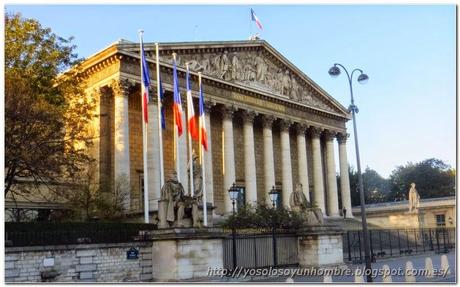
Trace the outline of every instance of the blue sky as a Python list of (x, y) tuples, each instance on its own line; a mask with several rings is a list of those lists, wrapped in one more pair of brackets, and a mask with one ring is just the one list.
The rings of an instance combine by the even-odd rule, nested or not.
[[(7, 12), (21, 12), (26, 18), (35, 18), (61, 36), (74, 36), (78, 54), (82, 57), (87, 57), (121, 38), (137, 42), (139, 28), (145, 29), (144, 41), (156, 42), (218, 40), (243, 40), (258, 29), (249, 20), (249, 9), (253, 7), (264, 26), (261, 36), (347, 108), (350, 100), (348, 83), (344, 74), (337, 78), (331, 78), (327, 72), (330, 66), (337, 61), (350, 69), (361, 68), (371, 77), (367, 85), (354, 84), (355, 101), (360, 111), (357, 118), (362, 167), (370, 166), (386, 178), (396, 166), (433, 157), (441, 159), (454, 167), (456, 163), (456, 15), (455, 5), (389, 5), (385, 6), (379, 5), (258, 5), (246, 6), (238, 5), (152, 6), (66, 5), (6, 5)], [(349, 162), (356, 167), (352, 134), (348, 146)], [(349, 133), (353, 133), (351, 120), (347, 125)]]

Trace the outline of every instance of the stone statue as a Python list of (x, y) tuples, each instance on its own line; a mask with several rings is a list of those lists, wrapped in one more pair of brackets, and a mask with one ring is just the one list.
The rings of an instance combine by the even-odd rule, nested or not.
[(230, 64), (227, 54), (229, 53), (226, 51), (225, 50), (220, 59), (220, 66), (219, 64), (220, 70), (220, 78), (224, 79), (225, 80), (229, 80), (231, 76), (229, 72)]
[(415, 183), (411, 183), (411, 187), (409, 191), (408, 199), (409, 203), (409, 212), (414, 212), (414, 213), (418, 212), (418, 210), (420, 202), (420, 197), (415, 187), (416, 186)]
[(289, 202), (291, 210), (297, 212), (301, 213), (302, 216), (305, 220), (305, 225), (322, 225), (324, 221), (323, 216), (321, 209), (313, 207), (310, 203), (306, 198), (305, 194), (303, 192), (303, 188), (301, 183), (297, 183), (295, 190), (291, 193)]
[[(193, 183), (194, 187), (193, 190), (194, 194), (189, 199), (192, 209), (192, 221), (193, 227), (201, 227), (200, 221), (199, 206), (202, 204), (203, 192), (202, 168), (199, 162), (199, 158), (193, 150), (192, 156), (193, 174)], [(190, 170), (187, 171), (190, 172)]]
[(237, 54), (235, 51), (232, 59), (231, 62), (231, 79), (234, 80), (239, 80), (242, 78), (241, 75), (241, 67), (240, 62), (237, 56)]
[(289, 96), (291, 87), (291, 81), (289, 73), (289, 70), (286, 70), (282, 78), (281, 93), (282, 94), (288, 96)]
[(265, 79), (265, 74), (267, 71), (267, 66), (263, 58), (258, 54), (255, 59), (256, 76), (256, 80), (261, 83), (264, 83)]
[[(160, 215), (159, 217), (164, 216), (166, 217), (166, 221), (174, 223), (177, 222), (180, 227), (181, 221), (184, 215), (184, 211), (185, 205), (183, 200), (184, 198), (184, 189), (182, 185), (178, 180), (177, 176), (177, 172), (174, 170), (171, 174), (170, 178), (165, 183), (161, 190), (161, 200), (166, 202), (166, 209), (165, 214)], [(177, 207), (177, 216), (176, 218), (175, 210)]]
[(295, 190), (291, 193), (289, 202), (290, 206), (293, 211), (303, 211), (307, 208), (310, 207), (310, 204), (306, 198), (305, 193), (304, 195), (302, 185), (301, 183), (297, 183)]

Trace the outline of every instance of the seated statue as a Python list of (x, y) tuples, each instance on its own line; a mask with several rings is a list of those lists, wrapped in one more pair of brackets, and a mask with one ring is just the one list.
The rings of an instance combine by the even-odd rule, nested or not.
[[(185, 206), (184, 201), (184, 189), (182, 185), (178, 180), (176, 171), (173, 171), (170, 178), (165, 183), (161, 190), (161, 200), (167, 202), (166, 209), (166, 220), (171, 223), (177, 222), (177, 225), (181, 226), (181, 221), (184, 215), (184, 210)], [(177, 217), (176, 219), (175, 209), (177, 209)]]
[(323, 214), (319, 208), (314, 208), (311, 204), (306, 198), (305, 194), (303, 192), (302, 183), (297, 183), (295, 190), (291, 193), (290, 198), (290, 206), (292, 211), (299, 212), (305, 217), (306, 225), (319, 225), (323, 224)]

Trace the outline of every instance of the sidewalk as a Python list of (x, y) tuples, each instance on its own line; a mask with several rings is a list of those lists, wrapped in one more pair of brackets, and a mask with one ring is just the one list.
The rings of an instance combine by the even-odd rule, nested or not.
[[(406, 261), (412, 261), (414, 269), (420, 270), (425, 268), (425, 257), (431, 257), (434, 269), (441, 269), (441, 258), (442, 254), (425, 254), (395, 258), (384, 260), (380, 260), (372, 264), (373, 269), (381, 269), (384, 264), (386, 264), (392, 269), (396, 269), (401, 268), (405, 270)], [(451, 274), (444, 277), (438, 276), (430, 279), (423, 276), (416, 276), (416, 282), (436, 282), (441, 283), (456, 282), (455, 249), (449, 253), (447, 255), (450, 266)], [(245, 278), (235, 278), (223, 280), (227, 282), (286, 282), (287, 276), (278, 277), (262, 277)], [(323, 282), (323, 276), (294, 276), (294, 282)], [(347, 283), (354, 282), (354, 276), (332, 276), (332, 282), (338, 282)], [(347, 268), (354, 271), (359, 267), (363, 268), (365, 264), (348, 264), (343, 266), (343, 268)], [(405, 275), (399, 276), (392, 276), (392, 282), (405, 282)], [(374, 278), (374, 282), (382, 282), (382, 278), (379, 277)]]

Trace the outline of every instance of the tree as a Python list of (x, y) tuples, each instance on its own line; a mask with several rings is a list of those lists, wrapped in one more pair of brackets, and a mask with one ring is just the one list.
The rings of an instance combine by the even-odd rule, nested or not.
[(417, 190), (421, 198), (429, 198), (455, 195), (455, 170), (441, 160), (433, 158), (431, 158), (415, 164), (410, 162), (404, 166), (399, 166), (394, 170), (390, 176), (391, 188), (391, 192), (388, 197), (388, 201), (407, 199), (407, 195), (410, 188), (410, 183), (416, 183)]
[[(386, 200), (386, 195), (389, 191), (389, 184), (388, 180), (379, 175), (376, 171), (368, 167), (367, 166), (365, 170), (362, 174), (363, 180), (363, 186), (366, 204), (369, 204), (383, 202)], [(352, 206), (359, 206), (360, 204), (359, 184), (358, 179), (358, 174), (353, 167), (349, 166), (348, 171), (349, 171), (350, 187)], [(340, 190), (340, 176), (338, 176), (338, 186)]]
[(12, 193), (37, 195), (41, 190), (40, 186), (46, 186), (48, 191), (58, 191), (57, 186), (64, 184), (71, 178), (85, 169), (92, 160), (87, 151), (92, 144), (93, 136), (90, 123), (94, 117), (94, 100), (84, 93), (86, 76), (79, 67), (80, 61), (74, 52), (75, 46), (71, 44), (72, 38), (66, 39), (59, 37), (48, 28), (44, 28), (35, 20), (22, 18), (20, 14), (7, 14), (5, 19), (5, 197)]

